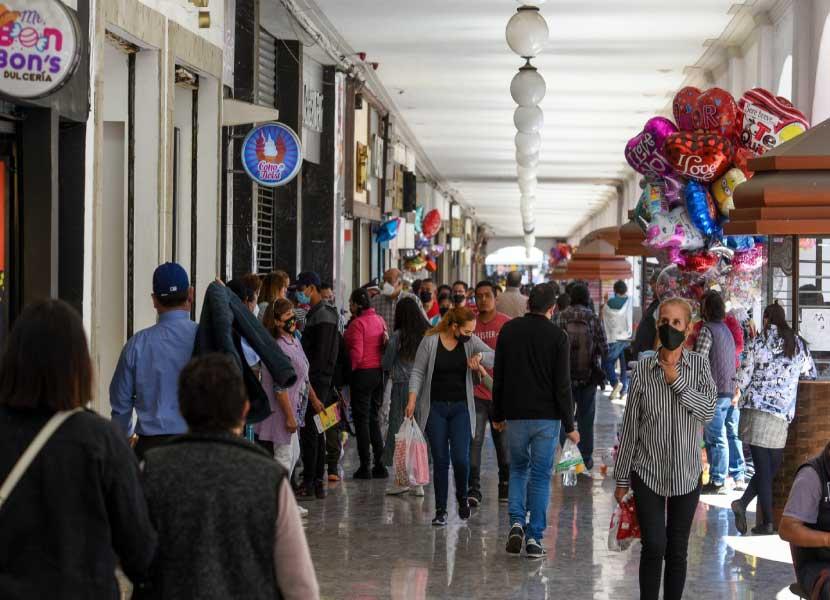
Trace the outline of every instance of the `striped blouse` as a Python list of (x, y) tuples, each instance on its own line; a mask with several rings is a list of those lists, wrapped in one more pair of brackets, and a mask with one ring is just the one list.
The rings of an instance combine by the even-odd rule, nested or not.
[(651, 490), (661, 496), (677, 496), (692, 492), (698, 484), (702, 468), (700, 454), (702, 425), (712, 419), (717, 401), (717, 389), (712, 378), (708, 357), (683, 349), (678, 368), (679, 377), (672, 385), (667, 384), (656, 355), (641, 359), (634, 369), (620, 435), (619, 450), (615, 470), (617, 486), (630, 486), (630, 475), (633, 470)]

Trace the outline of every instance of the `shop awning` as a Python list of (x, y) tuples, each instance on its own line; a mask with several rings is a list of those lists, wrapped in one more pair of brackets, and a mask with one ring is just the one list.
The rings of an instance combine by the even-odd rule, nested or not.
[(223, 99), (223, 105), (222, 126), (231, 126), (272, 121), (278, 121), (280, 112), (276, 109), (250, 103), (239, 100), (228, 98)]
[(615, 246), (602, 239), (595, 239), (586, 244), (582, 244), (577, 248), (568, 264), (564, 275), (564, 279), (578, 279), (590, 281), (598, 281), (625, 279), (629, 279), (633, 276), (631, 265), (624, 257), (615, 255)]
[(749, 168), (756, 173), (751, 179), (736, 188), (734, 196), (735, 209), (730, 212), (730, 220), (725, 226), (725, 233), (735, 235), (814, 235), (830, 233), (830, 119), (823, 122), (790, 141), (769, 151), (762, 157), (749, 161)]

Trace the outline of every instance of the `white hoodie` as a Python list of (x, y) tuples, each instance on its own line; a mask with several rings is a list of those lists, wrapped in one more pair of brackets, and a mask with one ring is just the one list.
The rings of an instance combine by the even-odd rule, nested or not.
[(618, 341), (631, 340), (633, 333), (632, 303), (630, 298), (626, 298), (624, 304), (618, 309), (611, 308), (607, 303), (603, 306), (602, 315), (602, 320), (608, 342), (610, 343)]

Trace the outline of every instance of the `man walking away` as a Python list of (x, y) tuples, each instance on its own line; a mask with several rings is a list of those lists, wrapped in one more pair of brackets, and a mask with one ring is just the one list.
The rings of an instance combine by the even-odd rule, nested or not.
[[(157, 324), (136, 333), (124, 347), (110, 385), (111, 418), (129, 438), (136, 434), (138, 439), (134, 447), (140, 461), (147, 450), (163, 443), (173, 436), (187, 432), (187, 426), (179, 410), (177, 385), (180, 372), (192, 357), (198, 325), (189, 318), (194, 295), (186, 272), (179, 264), (169, 262), (159, 266), (154, 272), (152, 301), (158, 314)], [(133, 408), (138, 416), (134, 427), (132, 421)]]
[[(487, 422), (491, 422), (491, 433), (496, 450), (499, 474), (498, 497), (500, 502), (508, 502), (509, 468), (509, 455), (507, 445), (507, 435), (493, 428), (492, 416), (493, 412), (492, 394), (482, 382), (474, 390), (476, 417), (476, 427), (470, 450), (470, 466), (468, 500), (472, 507), (480, 505), (482, 501), (480, 478), (481, 454)], [(495, 287), (492, 282), (485, 280), (478, 283), (475, 288), (476, 304), (479, 312), (475, 330), (476, 335), (491, 348), (495, 351), (500, 330), (511, 318), (496, 311), (495, 294)]]
[[(508, 553), (519, 554), (526, 537), (525, 549), (528, 558), (544, 558), (545, 552), (542, 543), (550, 492), (551, 473), (560, 427), (568, 438), (578, 443), (581, 435), (574, 430), (573, 405), (570, 376), (570, 351), (567, 335), (550, 321), (557, 296), (548, 284), (540, 284), (532, 290), (526, 315), (504, 324), (498, 339), (494, 366), (493, 417), (497, 429), (507, 429), (510, 458), (509, 513), (511, 526), (506, 548)], [(528, 510), (530, 514), (529, 525), (525, 525)]]
[[(604, 376), (600, 365), (606, 361), (608, 354), (608, 347), (604, 329), (591, 307), (591, 298), (587, 287), (581, 282), (570, 288), (571, 306), (556, 315), (554, 322), (567, 333), (570, 346), (570, 374), (573, 391), (573, 399), (576, 406), (576, 419), (580, 437), (579, 449), (585, 463), (587, 475), (593, 466), (595, 402), (598, 386), (604, 382)], [(566, 432), (560, 432), (560, 443), (564, 444)]]
[(314, 416), (335, 400), (332, 388), (341, 342), (341, 336), (338, 329), (338, 310), (322, 300), (320, 276), (313, 272), (303, 272), (297, 276), (297, 291), (308, 299), (311, 307), (306, 316), (306, 323), (301, 342), (309, 363), (309, 381), (319, 400), (317, 403), (310, 399), (301, 433), (301, 456), (303, 464), (303, 483), (298, 493), (299, 499), (324, 498), (327, 493), (323, 479), (326, 457), (325, 435), (317, 432)]
[[(625, 350), (629, 347), (632, 334), (632, 304), (627, 295), (627, 287), (624, 281), (620, 280), (614, 283), (614, 296), (608, 300), (603, 309), (602, 320), (609, 347), (608, 356), (604, 366), (604, 370), (609, 382), (613, 387), (610, 399), (615, 400), (626, 396), (628, 387), (627, 365), (625, 357)], [(620, 374), (619, 379), (616, 372), (616, 364), (619, 360)]]
[(522, 294), (520, 290), (522, 279), (522, 274), (518, 271), (512, 271), (507, 275), (506, 282), (507, 286), (505, 292), (499, 296), (496, 302), (496, 309), (501, 313), (505, 314), (511, 318), (515, 318), (523, 316), (527, 311), (528, 298)]

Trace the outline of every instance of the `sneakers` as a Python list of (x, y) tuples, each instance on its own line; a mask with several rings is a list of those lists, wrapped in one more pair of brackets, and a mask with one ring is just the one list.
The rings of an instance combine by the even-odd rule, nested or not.
[(527, 558), (532, 559), (540, 559), (546, 557), (546, 551), (541, 544), (531, 537), (527, 542), (525, 548)]
[(425, 493), (422, 485), (421, 485), (411, 488), (411, 492), (413, 496), (418, 497), (424, 497)]
[(354, 474), (353, 477), (355, 479), (361, 479), (365, 480), (368, 479), (372, 479), (372, 473), (368, 467), (361, 466)]
[(307, 517), (309, 513), (308, 509), (298, 505), (298, 511), (301, 518), (303, 518)]
[(736, 491), (740, 491), (742, 492), (746, 490), (748, 486), (748, 481), (744, 478), (734, 479), (734, 484), (733, 489)]
[(382, 464), (378, 464), (372, 469), (371, 474), (372, 478), (379, 479), (384, 479), (388, 478), (388, 471), (386, 467)]
[(468, 491), (468, 503), (470, 507), (480, 507), (482, 500), (482, 495), (480, 491), (476, 489), (472, 489)]
[(461, 520), (468, 520), (471, 514), (471, 509), (470, 504), (467, 498), (460, 498), (458, 501), (458, 515)]
[(731, 503), (731, 508), (734, 515), (736, 530), (743, 535), (746, 535), (747, 529), (746, 510), (740, 500), (736, 500)]
[(525, 533), (522, 524), (517, 522), (513, 524), (508, 535), (508, 538), (506, 546), (506, 552), (510, 554), (517, 555), (521, 553), (522, 546), (524, 542)]
[(447, 525), (447, 512), (442, 510), (438, 510), (440, 511), (436, 511), (436, 515), (432, 521), (432, 526), (438, 527), (442, 527)]
[(507, 503), (509, 500), (509, 482), (505, 481), (498, 484), (498, 501), (501, 503)]
[(621, 394), (623, 387), (622, 383), (618, 382), (618, 383), (614, 385), (609, 398), (611, 400), (618, 400), (621, 396)]
[(724, 486), (723, 484), (717, 484), (711, 481), (701, 487), (701, 495), (715, 495), (720, 493)]
[(394, 485), (386, 489), (386, 495), (394, 496), (399, 495), (405, 494), (407, 492), (411, 489), (407, 486)]

